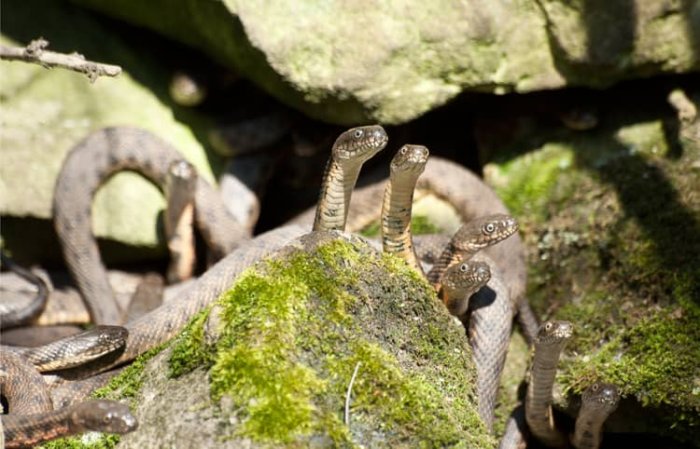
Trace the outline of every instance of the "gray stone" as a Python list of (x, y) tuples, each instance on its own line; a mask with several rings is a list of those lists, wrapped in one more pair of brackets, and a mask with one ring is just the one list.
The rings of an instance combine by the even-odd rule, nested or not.
[(458, 0), (383, 2), (347, 2), (275, 1), (266, 3), (239, 1), (207, 2), (180, 0), (175, 7), (171, 1), (136, 3), (126, 0), (75, 0), (106, 13), (152, 29), (197, 48), (254, 81), (276, 97), (318, 119), (346, 125), (370, 121), (394, 124), (411, 120), (465, 92), (526, 92), (570, 86), (606, 86), (623, 79), (663, 73), (687, 72), (700, 69), (700, 6), (694, 1), (625, 0), (611, 3), (600, 0), (573, 1), (549, 0)]

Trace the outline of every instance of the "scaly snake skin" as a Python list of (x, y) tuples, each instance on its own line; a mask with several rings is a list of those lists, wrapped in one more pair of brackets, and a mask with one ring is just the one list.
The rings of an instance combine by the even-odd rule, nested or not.
[(8, 257), (4, 253), (0, 251), (0, 260), (3, 266), (7, 268), (25, 280), (36, 286), (38, 292), (34, 295), (34, 299), (23, 306), (18, 308), (14, 307), (10, 307), (2, 302), (0, 302), (0, 328), (5, 329), (22, 325), (30, 321), (38, 315), (45, 307), (49, 294), (49, 287), (43, 279), (30, 271), (18, 265)]
[[(99, 254), (97, 245), (91, 231), (91, 204), (94, 193), (105, 180), (119, 170), (137, 170), (163, 189), (168, 166), (173, 162), (182, 159), (181, 155), (168, 144), (147, 131), (135, 128), (117, 127), (98, 130), (73, 147), (63, 165), (56, 184), (54, 196), (54, 224), (62, 246), (65, 260), (71, 271), (96, 324), (121, 324), (125, 316), (117, 304), (107, 279), (107, 275)], [(248, 232), (228, 213), (217, 192), (207, 183), (199, 177), (195, 195), (196, 220), (208, 244), (219, 255), (227, 254), (248, 236)]]
[(127, 330), (120, 326), (100, 325), (86, 331), (60, 339), (38, 347), (0, 346), (1, 350), (17, 354), (33, 365), (40, 372), (60, 370), (78, 366), (101, 357), (116, 350), (124, 345), (128, 334)]
[(167, 278), (169, 283), (181, 282), (192, 277), (196, 265), (195, 240), (193, 228), (196, 184), (198, 176), (194, 166), (185, 160), (172, 162), (168, 169), (164, 191), (166, 202), (163, 221), (165, 234), (170, 257), (170, 263), (167, 270)]
[(600, 382), (596, 382), (587, 389), (582, 395), (582, 404), (576, 421), (574, 434), (571, 441), (573, 445), (576, 449), (598, 449), (602, 438), (602, 428), (605, 421), (615, 410), (619, 402), (620, 396), (618, 389), (615, 385)]
[(358, 178), (360, 169), (365, 162), (386, 146), (389, 137), (380, 125), (353, 128), (341, 134), (334, 143), (330, 157), (326, 167), (312, 229), (315, 231), (344, 230), (349, 209), (350, 198)]
[(534, 343), (534, 354), (525, 402), (525, 411), (526, 421), (533, 436), (548, 447), (562, 447), (566, 441), (563, 434), (555, 427), (553, 419), (551, 406), (552, 400), (552, 393), (558, 362), (564, 347), (571, 337), (573, 332), (573, 325), (567, 321), (546, 321), (540, 328)]
[(411, 229), (411, 216), (414, 192), (417, 179), (423, 171), (429, 155), (429, 151), (426, 147), (418, 145), (404, 145), (393, 158), (390, 165), (390, 178), (385, 190), (381, 216), (381, 230), (383, 251), (399, 256), (420, 273), (424, 275), (423, 270), (413, 247)]
[(446, 270), (441, 283), (441, 297), (451, 314), (458, 317), (463, 315), (467, 312), (470, 297), (485, 285), (491, 279), (491, 272), (488, 264), (480, 261), (473, 261), (469, 260), (454, 264)]

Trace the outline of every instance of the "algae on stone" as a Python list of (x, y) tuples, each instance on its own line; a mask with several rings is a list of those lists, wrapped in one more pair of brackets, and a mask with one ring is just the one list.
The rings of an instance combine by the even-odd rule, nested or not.
[[(489, 141), (486, 150), (498, 149), (496, 160), (485, 169), (486, 176), (517, 215), (528, 252), (529, 278), (528, 295), (536, 311), (544, 318), (568, 319), (575, 324), (574, 336), (560, 364), (558, 382), (563, 396), (557, 397), (557, 406), (575, 415), (577, 394), (596, 379), (617, 383), (625, 399), (606, 427), (613, 432), (648, 432), (700, 444), (700, 390), (697, 386), (700, 381), (700, 302), (700, 196), (700, 173), (691, 167), (700, 156), (699, 142), (680, 139), (683, 130), (677, 130), (676, 119), (664, 113), (630, 112), (623, 103), (607, 113), (605, 124), (583, 134), (539, 125), (509, 137), (509, 141)], [(513, 150), (533, 143), (533, 147), (522, 154)]]

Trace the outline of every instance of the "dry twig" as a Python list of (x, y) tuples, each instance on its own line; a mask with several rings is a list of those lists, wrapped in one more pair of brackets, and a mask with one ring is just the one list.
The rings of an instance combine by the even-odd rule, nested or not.
[(21, 61), (39, 64), (45, 68), (60, 67), (86, 74), (92, 83), (100, 76), (109, 76), (114, 77), (121, 73), (121, 67), (112, 65), (98, 63), (86, 60), (83, 55), (77, 53), (65, 54), (45, 50), (50, 43), (44, 39), (40, 38), (30, 42), (26, 47), (11, 47), (0, 45), (0, 59), (11, 61)]
[(350, 421), (349, 416), (350, 400), (351, 396), (352, 388), (360, 366), (362, 362), (357, 362), (346, 393), (345, 403), (344, 418), (345, 425), (348, 426)]

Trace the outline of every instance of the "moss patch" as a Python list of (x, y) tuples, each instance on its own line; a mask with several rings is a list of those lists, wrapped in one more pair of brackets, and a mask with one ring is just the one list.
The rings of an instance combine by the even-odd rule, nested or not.
[[(200, 361), (210, 368), (211, 397), (222, 402), (223, 414), (233, 414), (240, 423), (231, 438), (249, 438), (260, 443), (296, 447), (319, 439), (335, 446), (354, 447), (358, 445), (385, 447), (408, 444), (429, 447), (491, 447), (494, 441), (487, 435), (474, 407), (473, 370), (465, 337), (452, 322), (430, 288), (413, 269), (395, 257), (377, 254), (362, 243), (335, 240), (321, 245), (313, 255), (297, 250), (283, 258), (265, 261), (242, 275), (236, 285), (219, 300), (223, 330), (219, 340)], [(175, 345), (170, 367), (182, 367), (181, 361), (201, 343), (200, 332), (204, 322), (197, 318)], [(358, 374), (353, 386), (349, 427), (344, 424), (344, 403), (351, 375), (358, 364)]]
[[(529, 297), (535, 309), (544, 318), (568, 319), (576, 324), (574, 338), (567, 348), (567, 354), (576, 354), (561, 362), (559, 382), (568, 396), (578, 393), (598, 378), (616, 383), (629, 402), (637, 402), (639, 424), (616, 417), (613, 431), (627, 431), (637, 424), (636, 431), (652, 432), (699, 443), (700, 413), (700, 332), (697, 327), (700, 317), (700, 226), (700, 175), (690, 168), (700, 155), (697, 142), (677, 138), (683, 133), (671, 118), (660, 116), (655, 105), (654, 115), (641, 111), (620, 111), (619, 118), (609, 111), (604, 125), (583, 134), (545, 126), (526, 129), (507, 142), (490, 142), (501, 149), (497, 163), (485, 170), (488, 179), (517, 213), (529, 255)], [(526, 154), (515, 153), (515, 148), (523, 148), (532, 147)]]

